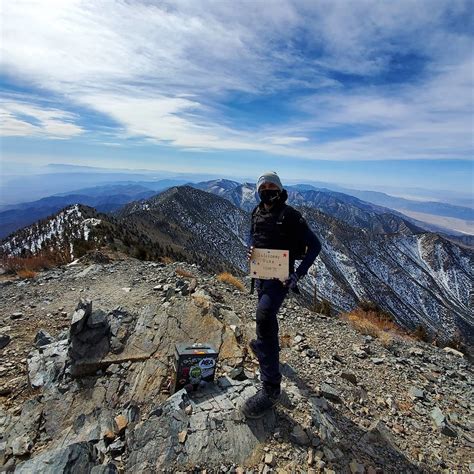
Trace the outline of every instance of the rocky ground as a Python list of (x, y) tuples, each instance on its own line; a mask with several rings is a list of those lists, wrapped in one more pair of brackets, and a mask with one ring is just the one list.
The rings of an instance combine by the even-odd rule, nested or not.
[[(3, 277), (0, 288), (0, 469), (19, 472), (155, 472), (159, 471), (376, 473), (381, 472), (472, 472), (474, 438), (472, 365), (460, 353), (407, 339), (394, 338), (389, 345), (357, 332), (344, 320), (311, 312), (290, 296), (279, 314), (284, 395), (280, 406), (261, 420), (247, 422), (237, 410), (243, 401), (258, 389), (258, 365), (246, 350), (247, 341), (254, 335), (256, 298), (201, 271), (198, 267), (184, 263), (160, 264), (129, 259), (104, 263), (107, 259), (95, 259), (41, 273), (29, 281)], [(176, 342), (210, 342), (220, 350), (215, 384), (203, 385), (197, 392), (169, 392), (172, 356)]]

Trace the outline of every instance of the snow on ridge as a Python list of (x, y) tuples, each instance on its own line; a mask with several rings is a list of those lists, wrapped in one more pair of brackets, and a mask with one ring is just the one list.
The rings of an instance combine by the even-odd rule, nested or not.
[(7, 254), (18, 256), (27, 251), (34, 254), (52, 245), (52, 241), (58, 241), (63, 244), (67, 244), (66, 240), (83, 238), (89, 240), (92, 228), (100, 224), (102, 221), (96, 218), (84, 218), (78, 203), (61, 211), (55, 216), (45, 222), (38, 222), (18, 232), (0, 246), (0, 249)]

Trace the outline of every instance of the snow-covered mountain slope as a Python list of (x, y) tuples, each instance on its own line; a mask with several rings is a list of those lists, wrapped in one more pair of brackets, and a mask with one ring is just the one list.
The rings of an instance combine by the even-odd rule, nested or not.
[[(421, 325), (433, 336), (437, 334), (444, 339), (456, 337), (458, 331), (468, 339), (473, 340), (474, 321), (468, 305), (469, 291), (472, 285), (472, 276), (469, 263), (473, 253), (436, 234), (426, 232), (412, 233), (407, 228), (398, 233), (386, 233), (353, 226), (311, 207), (299, 207), (322, 242), (323, 250), (302, 284), (307, 295), (312, 298), (316, 288), (317, 299), (328, 299), (335, 309), (341, 311), (351, 310), (360, 300), (372, 301), (391, 313), (402, 326), (412, 330)], [(171, 189), (158, 197), (128, 206), (126, 213), (141, 212), (140, 221), (149, 222), (148, 226), (169, 224), (169, 232), (175, 242), (179, 242), (188, 249), (194, 248), (194, 261), (203, 252), (214, 262), (225, 261), (240, 270), (246, 270), (245, 242), (250, 218), (249, 214), (238, 209), (222, 198), (188, 187)], [(393, 217), (376, 214), (377, 218), (388, 219)]]
[[(290, 187), (288, 189), (288, 204), (295, 206), (306, 206), (315, 208), (350, 225), (382, 233), (399, 233), (410, 234), (424, 231), (408, 218), (389, 209), (366, 202), (351, 196), (326, 189), (303, 189)], [(240, 184), (232, 181), (217, 180), (197, 184), (199, 188), (227, 199), (239, 208), (250, 211), (254, 208), (257, 202), (257, 197), (254, 183), (246, 183)]]
[(19, 256), (36, 255), (43, 252), (69, 252), (72, 259), (74, 256), (74, 246), (81, 242), (93, 242), (98, 243), (104, 240), (105, 234), (104, 223), (109, 219), (105, 215), (98, 213), (95, 209), (85, 206), (74, 204), (64, 209), (47, 219), (41, 220), (13, 234), (0, 244), (0, 251), (4, 254), (12, 256)]
[(216, 269), (245, 270), (245, 262), (242, 258), (245, 252), (250, 223), (248, 213), (234, 206), (227, 200), (206, 192), (187, 186), (183, 186), (170, 189), (150, 199), (132, 203), (124, 207), (117, 215), (120, 222), (126, 222), (152, 238), (159, 238), (162, 242), (166, 241), (171, 250), (177, 249), (188, 254), (193, 261), (204, 263), (207, 267)]
[(446, 339), (457, 337), (458, 332), (474, 343), (474, 317), (469, 304), (469, 296), (473, 284), (472, 265), (473, 252), (463, 248), (436, 234), (424, 233), (413, 235), (396, 234), (392, 235), (380, 234), (348, 226), (312, 208), (301, 208), (309, 224), (321, 240), (323, 249), (303, 284), (308, 294), (312, 295), (316, 289), (318, 298), (329, 300), (336, 309), (349, 310), (360, 300), (374, 301), (382, 308), (392, 313), (401, 325), (412, 330), (421, 324), (431, 335)]

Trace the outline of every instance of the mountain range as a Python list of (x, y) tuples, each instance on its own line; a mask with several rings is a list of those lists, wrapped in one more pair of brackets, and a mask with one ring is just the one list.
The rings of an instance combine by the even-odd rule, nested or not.
[[(319, 208), (325, 212), (344, 219), (352, 219), (355, 225), (358, 219), (366, 220), (369, 215), (388, 213), (398, 216), (397, 222), (392, 222), (393, 230), (397, 232), (406, 226), (440, 233), (462, 245), (474, 246), (474, 239), (471, 231), (474, 227), (474, 212), (472, 208), (452, 205), (438, 202), (420, 202), (399, 198), (382, 193), (348, 189), (333, 185), (321, 183), (320, 185), (302, 184), (287, 186), (290, 196), (289, 202), (295, 205), (305, 205)], [(68, 205), (78, 203), (96, 208), (99, 212), (112, 212), (133, 201), (148, 198), (171, 187), (186, 184), (226, 198), (239, 208), (251, 210), (257, 201), (254, 183), (240, 183), (232, 180), (220, 179), (195, 183), (181, 178), (152, 180), (140, 178), (112, 182), (52, 195), (33, 201), (17, 204), (0, 206), (0, 238), (4, 238), (14, 231), (55, 213)], [(380, 221), (373, 220), (373, 226), (381, 225)], [(69, 184), (70, 175), (65, 181), (65, 185)], [(56, 172), (53, 179), (60, 179)], [(50, 177), (45, 175), (46, 182)]]
[[(303, 199), (299, 208), (322, 243), (322, 252), (301, 285), (308, 304), (325, 299), (330, 302), (334, 312), (348, 311), (361, 301), (371, 301), (392, 314), (399, 324), (412, 331), (421, 325), (431, 336), (446, 340), (461, 336), (471, 345), (474, 339), (474, 320), (468, 303), (472, 286), (471, 251), (435, 233), (424, 231), (397, 215), (353, 198), (353, 203), (312, 190), (294, 190), (294, 197)], [(249, 229), (250, 215), (247, 209), (252, 197), (246, 185), (238, 189), (226, 182), (218, 184), (209, 182), (209, 192), (187, 186), (173, 187), (156, 196), (127, 204), (112, 215), (99, 214), (95, 209), (74, 205), (57, 214), (15, 233), (3, 241), (0, 248), (4, 255), (39, 254), (46, 248), (69, 249), (72, 258), (88, 249), (105, 245), (141, 258), (154, 259), (164, 256), (191, 261), (213, 271), (226, 270), (241, 274), (246, 272), (246, 245)], [(308, 204), (311, 197), (318, 200), (327, 212)], [(239, 206), (234, 205), (239, 197)]]

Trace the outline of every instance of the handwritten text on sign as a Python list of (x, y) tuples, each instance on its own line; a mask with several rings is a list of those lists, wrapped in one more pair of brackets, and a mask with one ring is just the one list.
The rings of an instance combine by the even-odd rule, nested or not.
[(250, 275), (252, 278), (269, 279), (276, 278), (282, 281), (287, 280), (289, 273), (289, 252), (286, 250), (264, 249), (253, 249), (252, 256), (250, 263)]

